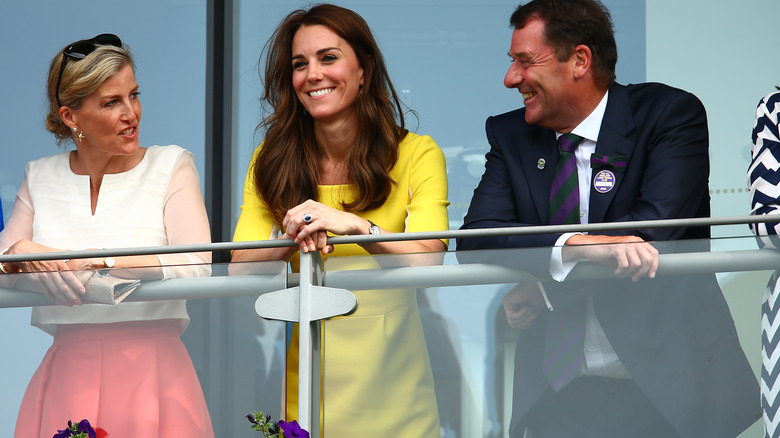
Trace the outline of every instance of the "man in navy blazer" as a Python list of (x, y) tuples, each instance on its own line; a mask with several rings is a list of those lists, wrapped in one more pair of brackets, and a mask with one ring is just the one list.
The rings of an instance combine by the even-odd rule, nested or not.
[[(457, 250), (546, 247), (545, 256), (499, 261), (518, 265), (541, 276), (545, 282), (518, 285), (503, 299), (510, 325), (520, 330), (515, 359), (511, 436), (521, 438), (526, 428), (536, 437), (735, 437), (760, 417), (759, 387), (739, 342), (728, 306), (713, 274), (655, 278), (659, 253), (687, 243), (693, 248), (707, 250), (710, 227), (679, 227), (612, 232), (503, 236), (458, 239)], [(558, 160), (557, 136), (572, 133), (585, 138), (576, 149), (581, 223), (613, 222), (710, 216), (707, 118), (702, 103), (692, 94), (660, 84), (619, 85), (615, 82), (616, 46), (608, 10), (596, 0), (535, 0), (517, 8), (510, 21), (514, 27), (509, 54), (513, 61), (504, 80), (507, 87), (519, 89), (526, 107), (487, 119), (486, 130), (490, 145), (485, 172), (475, 192), (462, 229), (549, 225), (550, 189)], [(584, 341), (580, 344), (584, 359), (573, 380), (554, 390), (542, 366), (554, 315), (573, 310), (584, 315)], [(580, 259), (614, 266), (614, 281), (562, 281)]]

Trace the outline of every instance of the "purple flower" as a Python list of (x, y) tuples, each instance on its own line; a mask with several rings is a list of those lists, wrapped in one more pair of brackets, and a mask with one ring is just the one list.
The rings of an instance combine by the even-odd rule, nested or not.
[(308, 431), (300, 427), (296, 420), (291, 421), (290, 423), (281, 420), (277, 423), (283, 432), (285, 437), (289, 438), (293, 438), (300, 437), (309, 438), (310, 435)]
[(88, 420), (84, 419), (79, 422), (78, 429), (78, 431), (81, 432), (87, 433), (89, 438), (96, 438), (96, 432), (92, 427)]
[(54, 438), (69, 438), (72, 434), (74, 432), (69, 429), (64, 429), (66, 430), (58, 430), (58, 434), (57, 432), (53, 437)]
[(67, 428), (63, 430), (58, 430), (58, 433), (53, 436), (53, 438), (67, 438), (85, 433), (87, 434), (89, 438), (96, 438), (96, 431), (93, 429), (88, 420), (84, 419), (75, 426), (69, 419)]

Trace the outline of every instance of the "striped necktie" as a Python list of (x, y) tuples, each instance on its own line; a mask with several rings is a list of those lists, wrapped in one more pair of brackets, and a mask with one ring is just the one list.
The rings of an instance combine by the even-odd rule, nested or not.
[[(550, 313), (547, 330), (543, 368), (544, 373), (554, 390), (559, 391), (579, 374), (584, 363), (585, 309), (581, 306), (562, 306)], [(560, 155), (550, 193), (550, 209), (549, 224), (554, 225), (580, 223), (580, 214), (577, 164), (574, 152), (578, 145), (583, 141), (582, 137), (572, 134), (564, 134), (559, 137), (558, 142)]]
[(556, 392), (561, 389), (579, 375), (585, 360), (584, 353), (585, 323), (585, 307), (581, 305), (561, 306), (550, 312), (547, 330), (544, 356), (543, 361), (543, 371), (548, 381)]
[(549, 225), (574, 224), (579, 223), (579, 201), (578, 178), (576, 159), (574, 152), (578, 145), (583, 141), (582, 137), (572, 134), (563, 134), (558, 138), (559, 152), (559, 158), (555, 177), (550, 188)]

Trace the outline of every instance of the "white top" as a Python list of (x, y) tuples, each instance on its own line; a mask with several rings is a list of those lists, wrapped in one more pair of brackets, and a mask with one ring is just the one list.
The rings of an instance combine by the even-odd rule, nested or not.
[[(5, 228), (0, 234), (0, 248), (9, 246), (23, 238), (60, 250), (74, 250), (160, 246), (205, 243), (210, 242), (210, 231), (199, 179), (192, 154), (177, 145), (149, 147), (140, 163), (128, 172), (104, 175), (94, 215), (91, 210), (90, 176), (73, 174), (69, 163), (70, 151), (27, 163), (25, 180), (18, 193), (12, 214)], [(32, 308), (31, 324), (53, 334), (57, 324), (98, 323), (166, 319), (180, 319), (183, 331), (189, 320), (184, 300), (142, 302), (123, 302), (118, 305), (88, 304), (70, 307), (55, 305)], [(210, 276), (210, 253), (193, 254), (166, 254), (157, 256), (162, 266), (161, 278)]]

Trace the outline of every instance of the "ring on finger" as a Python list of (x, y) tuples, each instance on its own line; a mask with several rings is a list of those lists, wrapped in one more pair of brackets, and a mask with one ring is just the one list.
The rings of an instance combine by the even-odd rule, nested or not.
[(313, 219), (312, 215), (308, 213), (304, 213), (302, 217), (303, 222), (308, 223), (310, 223)]

